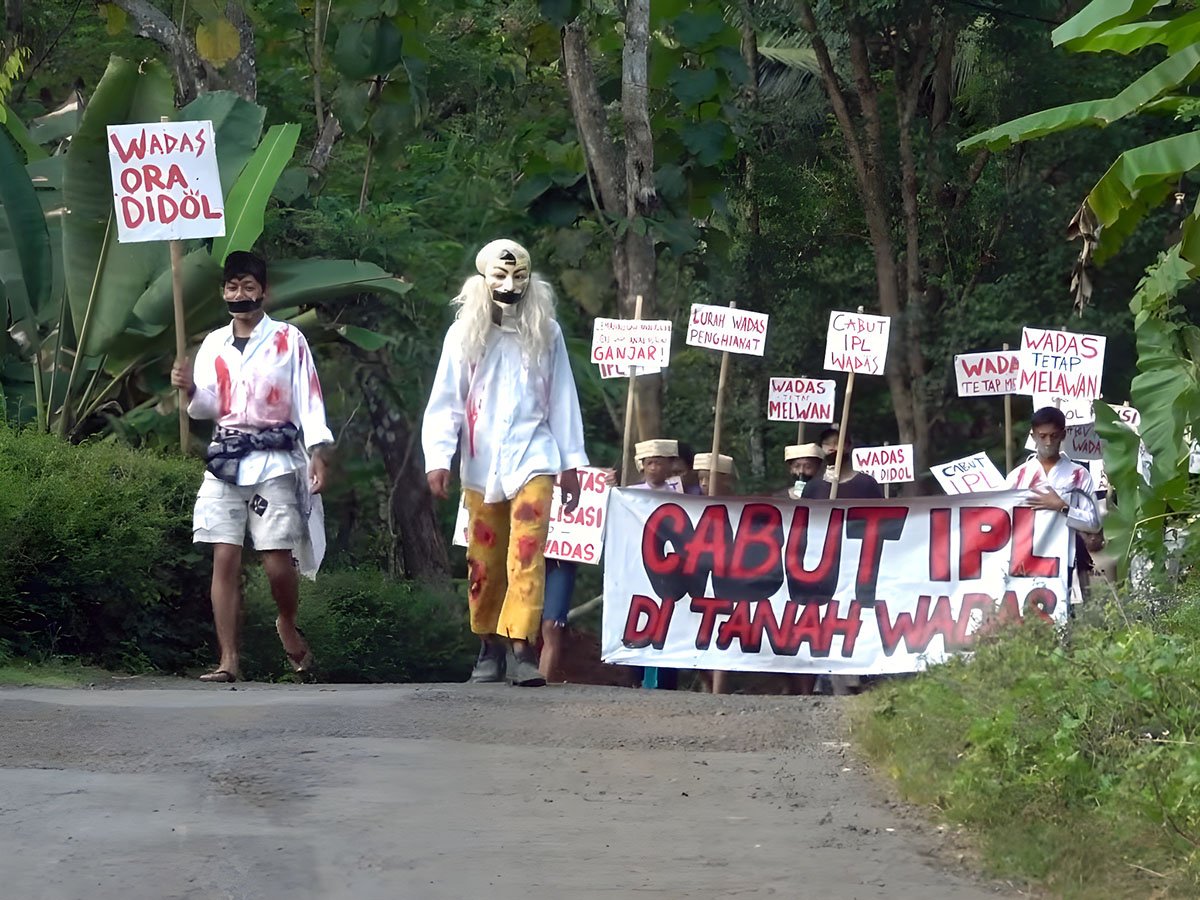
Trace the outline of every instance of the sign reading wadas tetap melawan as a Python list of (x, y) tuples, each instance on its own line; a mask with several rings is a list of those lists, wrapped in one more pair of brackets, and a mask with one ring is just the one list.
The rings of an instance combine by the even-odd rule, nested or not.
[(679, 496), (666, 501), (657, 493), (615, 490), (608, 506), (602, 656), (607, 663), (724, 670), (866, 674), (916, 671), (969, 648), (984, 617), (1037, 615), (1061, 623), (1066, 622), (1068, 530), (1063, 517), (1019, 505), (1027, 494), (1018, 491), (894, 501), (797, 501)]

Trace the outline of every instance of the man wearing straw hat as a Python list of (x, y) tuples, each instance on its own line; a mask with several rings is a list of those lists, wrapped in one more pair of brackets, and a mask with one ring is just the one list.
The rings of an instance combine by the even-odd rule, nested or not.
[(480, 683), (508, 681), (519, 686), (545, 685), (532, 643), (541, 631), (545, 584), (545, 549), (555, 477), (560, 475), (563, 509), (569, 513), (579, 505), (580, 489), (577, 467), (588, 465), (579, 401), (561, 330), (556, 320), (552, 287), (532, 272), (529, 251), (510, 239), (489, 242), (476, 256), (477, 274), (468, 279), (454, 302), (460, 309), (447, 334), (423, 423), (422, 438), (429, 486), (435, 497), (448, 498), (451, 460), (458, 452), (467, 511), (470, 624), (482, 647), (470, 681)]
[(677, 440), (665, 439), (654, 439), (635, 443), (635, 464), (643, 476), (643, 482), (632, 487), (643, 489), (664, 490), (677, 492), (682, 490), (682, 481), (674, 479), (679, 456), (679, 448)]
[(805, 443), (807, 444), (790, 445), (785, 448), (784, 459), (794, 483), (779, 494), (794, 500), (801, 499), (805, 485), (812, 480), (821, 476), (824, 468), (824, 455), (819, 443)]

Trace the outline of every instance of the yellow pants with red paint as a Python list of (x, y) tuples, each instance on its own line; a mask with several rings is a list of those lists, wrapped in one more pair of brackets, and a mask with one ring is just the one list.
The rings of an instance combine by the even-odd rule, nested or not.
[(484, 504), (482, 494), (469, 489), (464, 491), (469, 518), (467, 555), (469, 574), (470, 624), (473, 632), (480, 635), (495, 634), (515, 639), (534, 640), (540, 631), (545, 587), (545, 552), (554, 482), (552, 475), (531, 477), (512, 500)]

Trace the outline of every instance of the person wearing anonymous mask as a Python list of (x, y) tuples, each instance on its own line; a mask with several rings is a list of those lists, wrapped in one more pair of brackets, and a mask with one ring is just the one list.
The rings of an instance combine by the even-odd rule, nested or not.
[(292, 325), (272, 320), (262, 309), (268, 289), (267, 264), (251, 253), (236, 250), (225, 259), (223, 293), (232, 322), (208, 335), (197, 352), (194, 369), (184, 357), (172, 369), (171, 384), (188, 393), (191, 418), (216, 420), (215, 434), (206, 454), (207, 468), (194, 509), (194, 541), (213, 544), (212, 606), (221, 659), (216, 669), (200, 677), (202, 681), (228, 683), (239, 678), (238, 628), (243, 546), (247, 530), (261, 556), (279, 614), (275, 626), (293, 670), (301, 674), (312, 667), (312, 653), (296, 625), (299, 572), (314, 578), (324, 553), (325, 535), (319, 495), (326, 482), (326, 452), (334, 440), (326, 422), (320, 381), (305, 336)]
[(533, 273), (528, 250), (510, 239), (489, 242), (476, 256), (477, 274), (468, 279), (454, 301), (459, 313), (447, 333), (423, 422), (422, 439), (429, 487), (436, 497), (448, 499), (451, 461), (457, 451), (468, 517), (469, 623), (482, 644), (470, 681), (480, 683), (508, 681), (519, 686), (544, 685), (533, 644), (541, 630), (545, 583), (545, 548), (555, 478), (561, 474), (562, 503), (568, 512), (578, 507), (580, 491), (577, 467), (588, 465), (579, 402), (563, 336), (555, 318), (553, 289)]

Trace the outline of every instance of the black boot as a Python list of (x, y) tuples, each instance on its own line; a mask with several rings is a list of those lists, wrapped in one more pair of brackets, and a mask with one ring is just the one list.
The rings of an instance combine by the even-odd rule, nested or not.
[(481, 640), (481, 646), (477, 661), (470, 676), (469, 683), (499, 683), (504, 681), (506, 669), (505, 651), (503, 645), (495, 641)]

